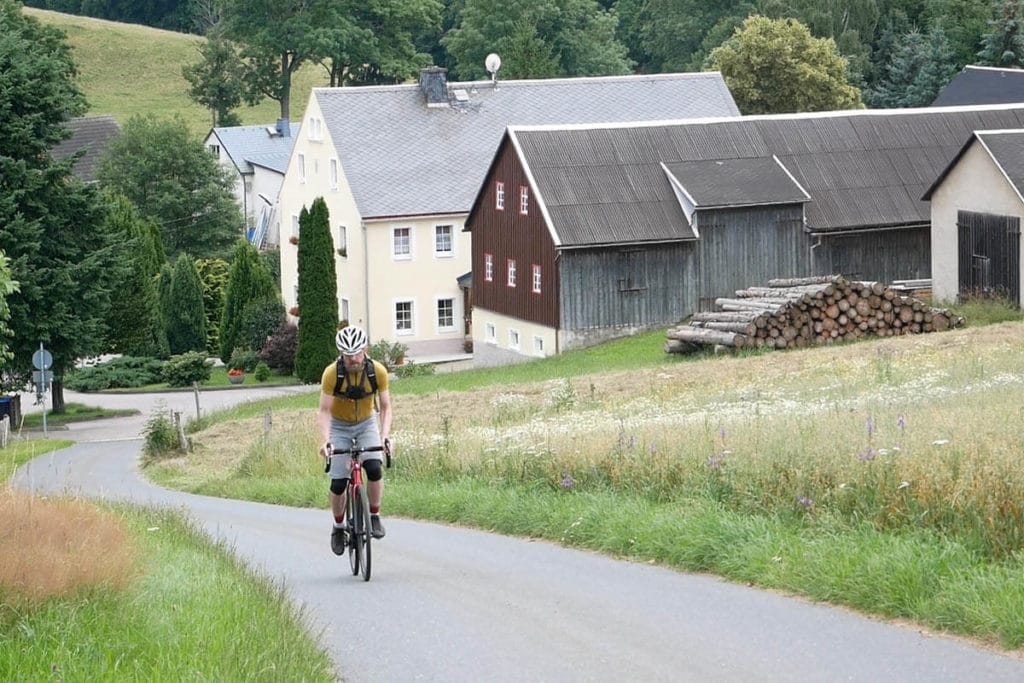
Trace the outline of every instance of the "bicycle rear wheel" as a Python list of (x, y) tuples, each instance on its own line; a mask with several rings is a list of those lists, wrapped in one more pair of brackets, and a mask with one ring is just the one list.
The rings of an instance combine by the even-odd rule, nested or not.
[(358, 490), (358, 495), (356, 513), (360, 531), (359, 537), (362, 545), (361, 570), (364, 581), (369, 581), (371, 574), (371, 543), (372, 539), (370, 515), (370, 511), (368, 499), (368, 494), (365, 486), (360, 486)]
[(354, 487), (350, 487), (349, 494), (347, 498), (346, 513), (348, 521), (349, 535), (349, 542), (348, 551), (351, 571), (353, 576), (357, 576), (360, 572), (362, 556), (362, 549), (357, 518), (359, 509), (358, 498)]

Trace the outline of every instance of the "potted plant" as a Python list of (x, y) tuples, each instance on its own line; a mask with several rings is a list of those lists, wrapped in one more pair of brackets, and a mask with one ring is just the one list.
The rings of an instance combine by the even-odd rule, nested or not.
[(239, 368), (232, 368), (227, 371), (228, 380), (232, 384), (240, 384), (244, 382), (245, 378), (245, 373), (243, 369)]
[(289, 308), (289, 314), (297, 317), (299, 314), (299, 307), (297, 306), (293, 306)]
[(293, 235), (289, 237), (289, 242), (293, 245), (297, 245), (299, 240), (298, 236), (294, 235)]

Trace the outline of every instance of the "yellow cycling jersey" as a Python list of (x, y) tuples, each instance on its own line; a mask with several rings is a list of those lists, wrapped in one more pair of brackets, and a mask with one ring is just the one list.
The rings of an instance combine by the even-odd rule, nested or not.
[[(338, 378), (337, 361), (326, 367), (322, 375), (321, 385), (322, 393), (333, 396), (331, 411), (332, 417), (346, 422), (355, 423), (366, 419), (373, 415), (375, 410), (375, 398), (372, 393), (372, 387), (364, 370), (353, 373), (346, 373), (343, 385), (340, 389), (343, 393), (349, 386), (361, 386), (365, 393), (365, 398), (355, 399), (334, 395), (335, 386)], [(378, 392), (388, 391), (388, 371), (382, 364), (374, 360), (373, 363)]]

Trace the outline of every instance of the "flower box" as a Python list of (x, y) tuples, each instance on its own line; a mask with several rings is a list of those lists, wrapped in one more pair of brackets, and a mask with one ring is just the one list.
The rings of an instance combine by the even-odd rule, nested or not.
[(243, 370), (237, 369), (232, 369), (227, 372), (228, 379), (231, 384), (239, 384), (243, 383), (245, 379), (245, 374)]

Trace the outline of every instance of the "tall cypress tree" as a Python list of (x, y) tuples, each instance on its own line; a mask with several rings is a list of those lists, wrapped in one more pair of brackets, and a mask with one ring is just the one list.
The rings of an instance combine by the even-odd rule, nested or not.
[(203, 305), (203, 292), (194, 260), (186, 254), (182, 254), (177, 259), (172, 277), (168, 332), (168, 340), (172, 355), (195, 351), (205, 352), (206, 346), (205, 313)]
[(329, 225), (329, 213), (324, 199), (318, 196), (308, 211), (304, 206), (299, 220), (298, 271), (298, 296), (299, 314), (298, 335), (295, 364), (295, 373), (300, 380), (306, 383), (319, 382), (325, 367), (335, 359), (334, 339), (338, 323), (338, 308), (336, 294), (336, 276), (333, 245)]

